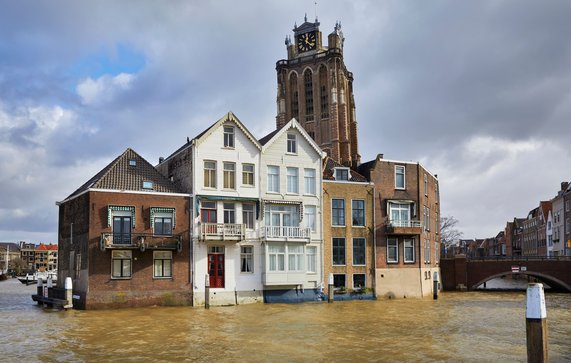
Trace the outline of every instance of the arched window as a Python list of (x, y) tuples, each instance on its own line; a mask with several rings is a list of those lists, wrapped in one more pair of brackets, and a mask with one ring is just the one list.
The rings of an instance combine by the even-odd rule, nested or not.
[(297, 120), (299, 117), (299, 108), (298, 93), (297, 78), (297, 74), (293, 72), (290, 76), (290, 81), (289, 79), (290, 87), (290, 101), (291, 113), (291, 117), (295, 117)]
[(328, 110), (329, 112), (329, 99), (327, 83), (327, 71), (325, 66), (321, 66), (319, 72), (320, 97), (321, 113), (321, 118), (327, 118), (329, 115)]
[(304, 72), (304, 85), (305, 91), (306, 113), (306, 121), (310, 121), (314, 119), (313, 100), (313, 78), (312, 73), (309, 69)]

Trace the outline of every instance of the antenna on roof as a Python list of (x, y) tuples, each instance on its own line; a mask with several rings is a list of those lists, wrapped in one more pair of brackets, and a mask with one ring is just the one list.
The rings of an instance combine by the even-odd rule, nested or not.
[(315, 6), (315, 22), (318, 22), (318, 8), (317, 4), (318, 5), (317, 1), (314, 2)]

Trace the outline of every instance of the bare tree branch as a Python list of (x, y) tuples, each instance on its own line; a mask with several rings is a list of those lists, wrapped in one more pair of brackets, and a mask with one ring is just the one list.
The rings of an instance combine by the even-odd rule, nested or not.
[(447, 246), (454, 244), (463, 236), (463, 232), (459, 231), (456, 227), (459, 221), (452, 216), (440, 217), (440, 229), (441, 241)]

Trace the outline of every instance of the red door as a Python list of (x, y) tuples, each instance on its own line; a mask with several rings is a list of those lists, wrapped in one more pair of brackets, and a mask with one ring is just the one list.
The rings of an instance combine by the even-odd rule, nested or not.
[(209, 268), (208, 268), (210, 283), (211, 288), (224, 288), (224, 254), (208, 254)]

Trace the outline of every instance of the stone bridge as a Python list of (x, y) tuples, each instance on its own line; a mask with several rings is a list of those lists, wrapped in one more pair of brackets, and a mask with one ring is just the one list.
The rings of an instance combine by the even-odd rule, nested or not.
[(442, 286), (444, 290), (473, 290), (488, 280), (507, 275), (525, 275), (533, 277), (548, 285), (555, 291), (571, 292), (571, 257), (567, 256), (552, 257), (532, 256), (525, 256), (477, 257), (467, 258), (463, 254), (453, 258), (440, 260)]

